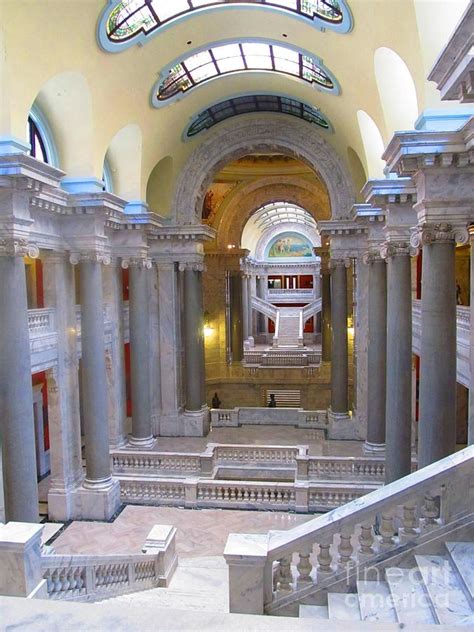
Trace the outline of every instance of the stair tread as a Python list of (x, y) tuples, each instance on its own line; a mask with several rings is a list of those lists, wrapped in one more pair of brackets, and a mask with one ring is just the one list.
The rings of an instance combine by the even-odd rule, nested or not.
[(447, 556), (431, 555), (415, 555), (415, 557), (438, 619), (441, 624), (450, 625), (474, 625), (474, 612), (470, 606)]
[(384, 582), (368, 581), (362, 580), (357, 582), (357, 587), (359, 598), (361, 617), (362, 621), (377, 621), (389, 623), (393, 622), (397, 622), (397, 618), (388, 584)]
[(471, 598), (471, 605), (473, 605), (474, 597), (474, 542), (447, 542), (446, 545), (452, 561), (464, 583), (465, 586)]
[(299, 605), (299, 618), (306, 618), (327, 619), (329, 618), (328, 611), (328, 606), (303, 605)]
[(405, 569), (397, 567), (386, 568), (385, 577), (390, 589), (396, 614), (399, 622), (406, 624), (435, 624), (437, 621), (433, 613), (428, 593), (425, 589), (419, 569), (415, 568), (409, 569)]
[(361, 621), (361, 616), (358, 595), (354, 593), (328, 593), (328, 607), (329, 619), (334, 620), (349, 621), (354, 620)]

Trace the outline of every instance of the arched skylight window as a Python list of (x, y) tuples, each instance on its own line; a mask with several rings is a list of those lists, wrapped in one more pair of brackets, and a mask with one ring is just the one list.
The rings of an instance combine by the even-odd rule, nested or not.
[(132, 44), (134, 39), (142, 41), (156, 32), (162, 27), (177, 19), (202, 9), (241, 5), (261, 5), (303, 18), (321, 28), (329, 28), (342, 32), (348, 32), (352, 26), (351, 16), (344, 0), (244, 0), (176, 0), (109, 0), (109, 6), (104, 13), (99, 28), (99, 38), (104, 48), (112, 50), (107, 44), (117, 45)]
[(256, 71), (274, 72), (295, 77), (326, 91), (338, 93), (337, 82), (323, 66), (319, 59), (304, 51), (299, 51), (287, 46), (267, 43), (265, 42), (243, 41), (218, 45), (210, 49), (194, 53), (165, 71), (153, 90), (153, 102), (156, 107), (162, 102), (186, 92), (197, 86), (215, 78), (229, 74)]
[(281, 201), (265, 205), (255, 212), (252, 218), (258, 228), (263, 231), (280, 224), (291, 223), (300, 224), (313, 229), (317, 229), (317, 223), (310, 213), (300, 207), (288, 202)]
[(326, 118), (320, 113), (318, 109), (288, 97), (273, 95), (249, 95), (226, 100), (212, 106), (201, 112), (187, 128), (186, 136), (191, 137), (202, 131), (210, 128), (220, 122), (237, 115), (255, 112), (274, 112), (292, 115), (317, 125), (325, 130), (332, 129)]
[(27, 123), (27, 136), (31, 148), (28, 153), (33, 157), (45, 163), (49, 163), (50, 161), (46, 147), (46, 143), (39, 128), (37, 123), (32, 115), (30, 113)]

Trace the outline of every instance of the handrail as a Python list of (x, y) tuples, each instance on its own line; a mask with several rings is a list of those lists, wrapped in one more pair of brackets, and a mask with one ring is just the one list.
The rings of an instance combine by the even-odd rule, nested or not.
[(303, 309), (303, 317), (305, 322), (312, 316), (322, 311), (322, 299), (321, 297), (306, 305)]
[(269, 535), (268, 555), (270, 559), (275, 560), (305, 545), (309, 541), (314, 542), (324, 538), (327, 531), (335, 532), (343, 526), (347, 528), (364, 522), (366, 518), (382, 512), (386, 508), (402, 504), (406, 501), (412, 499), (420, 489), (432, 489), (449, 480), (454, 471), (464, 466), (474, 466), (474, 445), (468, 447), (439, 461), (425, 467), (405, 477), (373, 491), (362, 498), (342, 506), (332, 511), (285, 532)]
[(258, 297), (252, 296), (251, 300), (251, 304), (252, 308), (258, 312), (263, 314), (274, 320), (276, 319), (279, 310), (273, 304)]

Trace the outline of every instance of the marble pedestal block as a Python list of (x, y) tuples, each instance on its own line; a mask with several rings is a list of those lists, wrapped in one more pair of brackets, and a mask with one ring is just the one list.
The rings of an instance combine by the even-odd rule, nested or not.
[(48, 515), (50, 520), (55, 521), (63, 521), (63, 522), (71, 520), (75, 518), (75, 499), (74, 495), (76, 490), (74, 488), (70, 489), (65, 489), (51, 488), (48, 493)]
[(0, 528), (0, 595), (42, 598), (47, 598), (47, 586), (43, 578), (41, 562), (41, 534), (43, 530), (43, 525), (17, 522), (10, 522)]
[(90, 485), (85, 484), (73, 491), (74, 505), (74, 519), (103, 520), (109, 520), (116, 512), (120, 506), (120, 486), (119, 481), (112, 479), (102, 485), (98, 484)]
[[(230, 612), (245, 614), (264, 614), (264, 606), (265, 602), (264, 585), (272, 586), (271, 576), (272, 570), (272, 564), (267, 562), (267, 554), (269, 534), (230, 534), (228, 538), (224, 552), (224, 556), (229, 568), (229, 598)], [(266, 572), (270, 576), (264, 582)]]
[(189, 411), (185, 410), (182, 416), (183, 428), (183, 436), (190, 437), (197, 437), (206, 436), (210, 430), (210, 411), (206, 404), (200, 411)]

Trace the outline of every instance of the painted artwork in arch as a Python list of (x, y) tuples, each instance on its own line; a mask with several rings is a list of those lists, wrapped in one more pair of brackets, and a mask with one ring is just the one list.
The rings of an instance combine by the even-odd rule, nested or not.
[(290, 258), (313, 257), (313, 248), (310, 242), (304, 237), (300, 235), (292, 233), (282, 233), (276, 238), (270, 246), (268, 253), (268, 258)]

